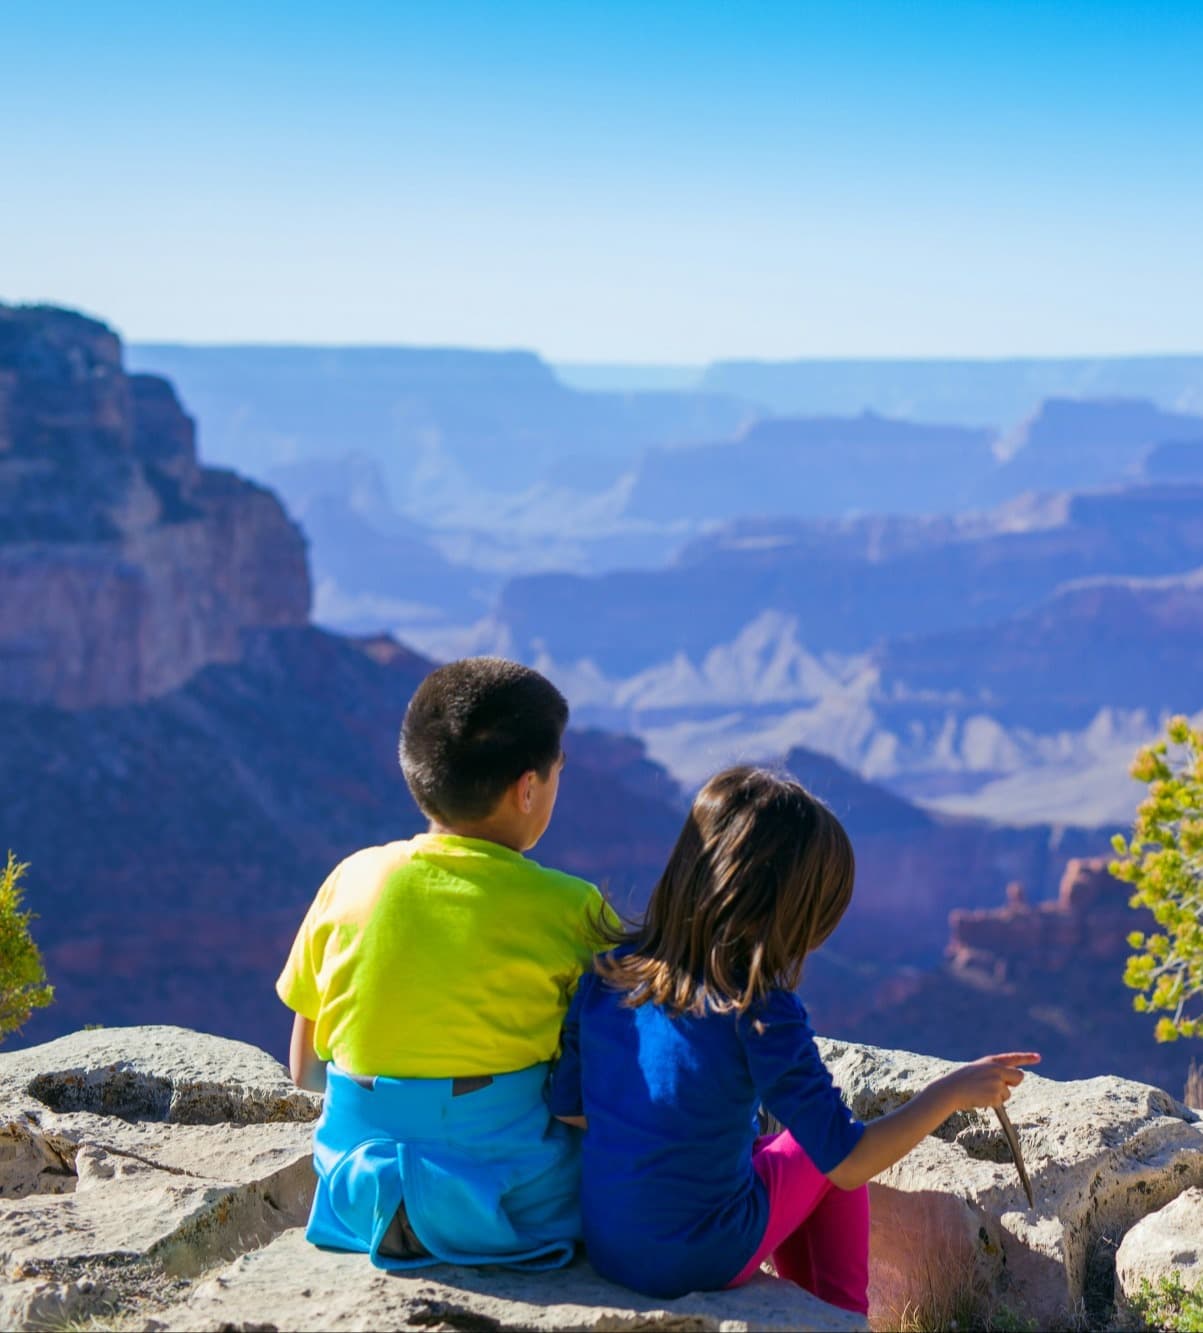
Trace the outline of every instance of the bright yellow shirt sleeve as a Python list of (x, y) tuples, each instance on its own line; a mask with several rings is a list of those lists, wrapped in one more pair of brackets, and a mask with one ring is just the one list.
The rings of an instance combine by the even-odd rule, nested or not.
[(294, 940), (288, 959), (276, 983), (277, 994), (286, 1007), (310, 1021), (317, 1021), (321, 1007), (321, 998), (318, 981), (320, 962), (315, 936), (322, 933), (322, 919), (335, 888), (341, 866), (335, 869), (323, 884), (306, 914)]

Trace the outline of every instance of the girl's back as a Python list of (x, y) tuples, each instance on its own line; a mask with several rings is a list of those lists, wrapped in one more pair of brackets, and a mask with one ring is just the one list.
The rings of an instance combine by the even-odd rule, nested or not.
[[(793, 779), (741, 766), (717, 774), (699, 792), (644, 916), (582, 980), (566, 1020), (552, 1094), (552, 1113), (584, 1128), (582, 1202), (588, 1253), (602, 1275), (662, 1298), (746, 1282), (770, 1254), (779, 1274), (843, 1309), (868, 1311), (868, 1179), (900, 1158), (956, 1110), (1003, 1104), (1023, 1076), (1017, 1065), (1037, 1061), (1034, 1052), (991, 1056), (942, 1077), (902, 1107), (865, 1127), (850, 1116), (823, 1063), (796, 991), (805, 957), (832, 934), (851, 898), (854, 874), (853, 850), (837, 818)], [(786, 1127), (771, 1138), (756, 1140), (754, 1118), (759, 1103)]]
[(587, 1247), (592, 1261), (605, 1276), (653, 1295), (671, 1297), (697, 1288), (723, 1286), (740, 1272), (763, 1236), (768, 1216), (768, 1196), (752, 1165), (757, 1109), (762, 1103), (789, 1127), (821, 1170), (845, 1158), (862, 1130), (844, 1107), (820, 1059), (803, 1008), (794, 995), (777, 989), (745, 1014), (713, 1012), (672, 1016), (660, 1005), (648, 1002), (635, 1008), (623, 1003), (624, 995), (597, 976), (584, 977), (565, 1026), (564, 1051), (553, 1085), (552, 1108), (556, 1115), (585, 1115), (589, 1127), (583, 1143), (582, 1203)]

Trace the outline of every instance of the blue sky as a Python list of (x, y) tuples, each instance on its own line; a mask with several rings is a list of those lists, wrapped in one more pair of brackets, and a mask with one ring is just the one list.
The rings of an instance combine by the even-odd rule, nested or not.
[(723, 356), (992, 355), (1203, 351), (1203, 5), (1022, 0), (866, 3), (489, 3), (131, 3), (54, 0), (3, 6), (0, 60), (0, 300), (50, 300), (100, 313), (131, 340), (351, 342), (533, 347), (555, 360), (693, 363)]

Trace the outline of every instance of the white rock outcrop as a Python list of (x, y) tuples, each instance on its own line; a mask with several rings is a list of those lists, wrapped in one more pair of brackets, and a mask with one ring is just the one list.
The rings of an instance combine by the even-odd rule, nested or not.
[(304, 1222), (312, 1195), (311, 1122), (320, 1110), (318, 1100), (295, 1090), (279, 1063), (252, 1046), (169, 1027), (86, 1031), (0, 1059), (0, 1328), (35, 1327), (107, 1306), (118, 1289), (192, 1277)]
[[(446, 1327), (640, 1330), (859, 1329), (865, 1323), (768, 1274), (735, 1292), (698, 1293), (669, 1303), (646, 1300), (600, 1279), (583, 1259), (555, 1273), (521, 1274), (494, 1268), (433, 1267), (402, 1276), (377, 1273), (362, 1256), (318, 1251), (305, 1243), (302, 1229), (313, 1190), (310, 1135), (319, 1100), (294, 1089), (278, 1062), (253, 1047), (173, 1027), (94, 1030), (0, 1057), (0, 1327), (32, 1329), (109, 1314), (129, 1326), (165, 1330)], [(1043, 1327), (1083, 1316), (1102, 1326), (1141, 1280), (1174, 1273), (1188, 1286), (1196, 1281), (1203, 1224), (1203, 1128), (1197, 1115), (1154, 1088), (1110, 1077), (1063, 1084), (1030, 1074), (1009, 1104), (1037, 1199), (1029, 1209), (993, 1115), (959, 1114), (871, 1186), (873, 1213), (871, 1272), (872, 1324), (883, 1329), (1010, 1315)], [(867, 1119), (896, 1107), (951, 1066), (925, 1057), (825, 1041), (824, 1054), (855, 1112)], [(1122, 1239), (1117, 1284), (1114, 1246)]]
[(1116, 1255), (1116, 1291), (1122, 1305), (1131, 1306), (1140, 1295), (1142, 1284), (1146, 1282), (1155, 1289), (1163, 1278), (1176, 1278), (1184, 1289), (1203, 1291), (1203, 1188), (1192, 1188), (1181, 1194), (1171, 1202), (1139, 1221), (1125, 1236)]
[(305, 1243), (302, 1231), (313, 1189), (310, 1135), (319, 1100), (295, 1090), (278, 1062), (253, 1047), (176, 1028), (144, 1027), (85, 1032), (0, 1058), (0, 1328), (35, 1329), (111, 1312), (154, 1329), (242, 1329), (447, 1327), (641, 1330), (807, 1330), (852, 1333), (866, 1324), (767, 1274), (738, 1291), (695, 1294), (670, 1303), (647, 1300), (598, 1278), (582, 1258), (565, 1270), (536, 1274), (439, 1266), (401, 1277), (381, 1274), (363, 1256), (319, 1251)]
[[(1046, 1327), (1082, 1312), (1102, 1319), (1112, 1300), (1114, 1244), (1139, 1220), (1192, 1187), (1203, 1185), (1203, 1128), (1197, 1115), (1158, 1089), (1114, 1077), (1061, 1083), (1029, 1073), (1008, 1104), (1035, 1193), (1035, 1207), (1030, 1209), (993, 1113), (960, 1113), (872, 1184), (871, 1305), (875, 1325), (895, 1328), (908, 1310), (938, 1320), (1007, 1310)], [(895, 1108), (953, 1065), (932, 1058), (825, 1040), (821, 1045), (832, 1073), (856, 1113), (867, 1119)]]

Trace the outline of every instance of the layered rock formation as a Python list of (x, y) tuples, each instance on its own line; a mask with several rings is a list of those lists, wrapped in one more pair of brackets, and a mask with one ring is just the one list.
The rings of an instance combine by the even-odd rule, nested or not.
[(1203, 417), (1164, 410), (1142, 398), (1096, 396), (1089, 399), (1052, 397), (1001, 444), (1006, 461), (982, 492), (994, 499), (1034, 490), (1047, 491), (1081, 489), (1115, 482), (1138, 471), (1146, 453), (1161, 442), (1196, 437), (1203, 433)]
[(232, 474), (198, 466), (193, 427), (166, 380), (124, 373), (119, 338), (104, 325), (68, 311), (37, 307), (0, 308), (0, 698), (76, 709), (151, 699), (176, 688), (208, 663), (237, 661), (246, 628), (305, 624), (309, 611), (309, 585), (303, 538), (271, 493)]
[[(1096, 577), (1069, 582), (1035, 606), (990, 626), (896, 639), (875, 653), (875, 663), (897, 697), (929, 700), (929, 708), (999, 719), (1012, 728), (1026, 727), (1046, 732), (1086, 726), (1103, 709), (1145, 710), (1151, 718), (1198, 706), (1199, 649), (1203, 639), (1203, 567), (1180, 575), (1155, 578)], [(1198, 530), (1203, 534), (1203, 493), (1192, 491)]]
[[(1188, 574), (1203, 563), (1203, 486), (1179, 483), (1133, 486), (959, 520), (867, 517), (837, 522), (786, 518), (737, 521), (698, 538), (666, 569), (616, 571), (591, 578), (563, 573), (513, 578), (498, 601), (497, 617), (521, 653), (543, 651), (558, 662), (591, 661), (608, 676), (627, 677), (680, 654), (699, 663), (713, 646), (732, 641), (756, 615), (770, 610), (796, 617), (802, 642), (810, 654), (863, 652), (910, 635), (952, 634), (987, 627), (1034, 608), (1069, 580), (1116, 576), (1149, 578)], [(890, 675), (890, 663), (882, 661), (883, 678)]]
[(950, 936), (947, 950), (952, 972), (968, 979), (1025, 982), (1093, 960), (1120, 969), (1128, 953), (1127, 934), (1152, 922), (1145, 913), (1138, 917), (1127, 904), (1132, 890), (1111, 876), (1104, 859), (1074, 859), (1067, 864), (1056, 899), (1031, 904), (1021, 882), (1008, 885), (1006, 904), (999, 908), (953, 911), (949, 919)]
[(909, 1047), (952, 1058), (969, 1059), (993, 1050), (1032, 1049), (1042, 1052), (1046, 1071), (1057, 1078), (1081, 1078), (1103, 1073), (1139, 1078), (1180, 1095), (1185, 1086), (1193, 1050), (1189, 1042), (1156, 1044), (1150, 1017), (1132, 1011), (1132, 994), (1122, 983), (1129, 931), (1149, 928), (1150, 918), (1127, 907), (1131, 889), (1108, 875), (1105, 860), (1090, 858), (1069, 860), (1055, 900), (1030, 902), (1020, 883), (1010, 885), (1003, 906), (951, 912), (946, 966), (933, 972), (899, 971), (879, 978), (860, 978), (860, 988), (851, 987), (846, 973), (839, 991), (839, 975), (824, 977), (824, 984), (849, 1000), (824, 1029), (857, 1039)]

